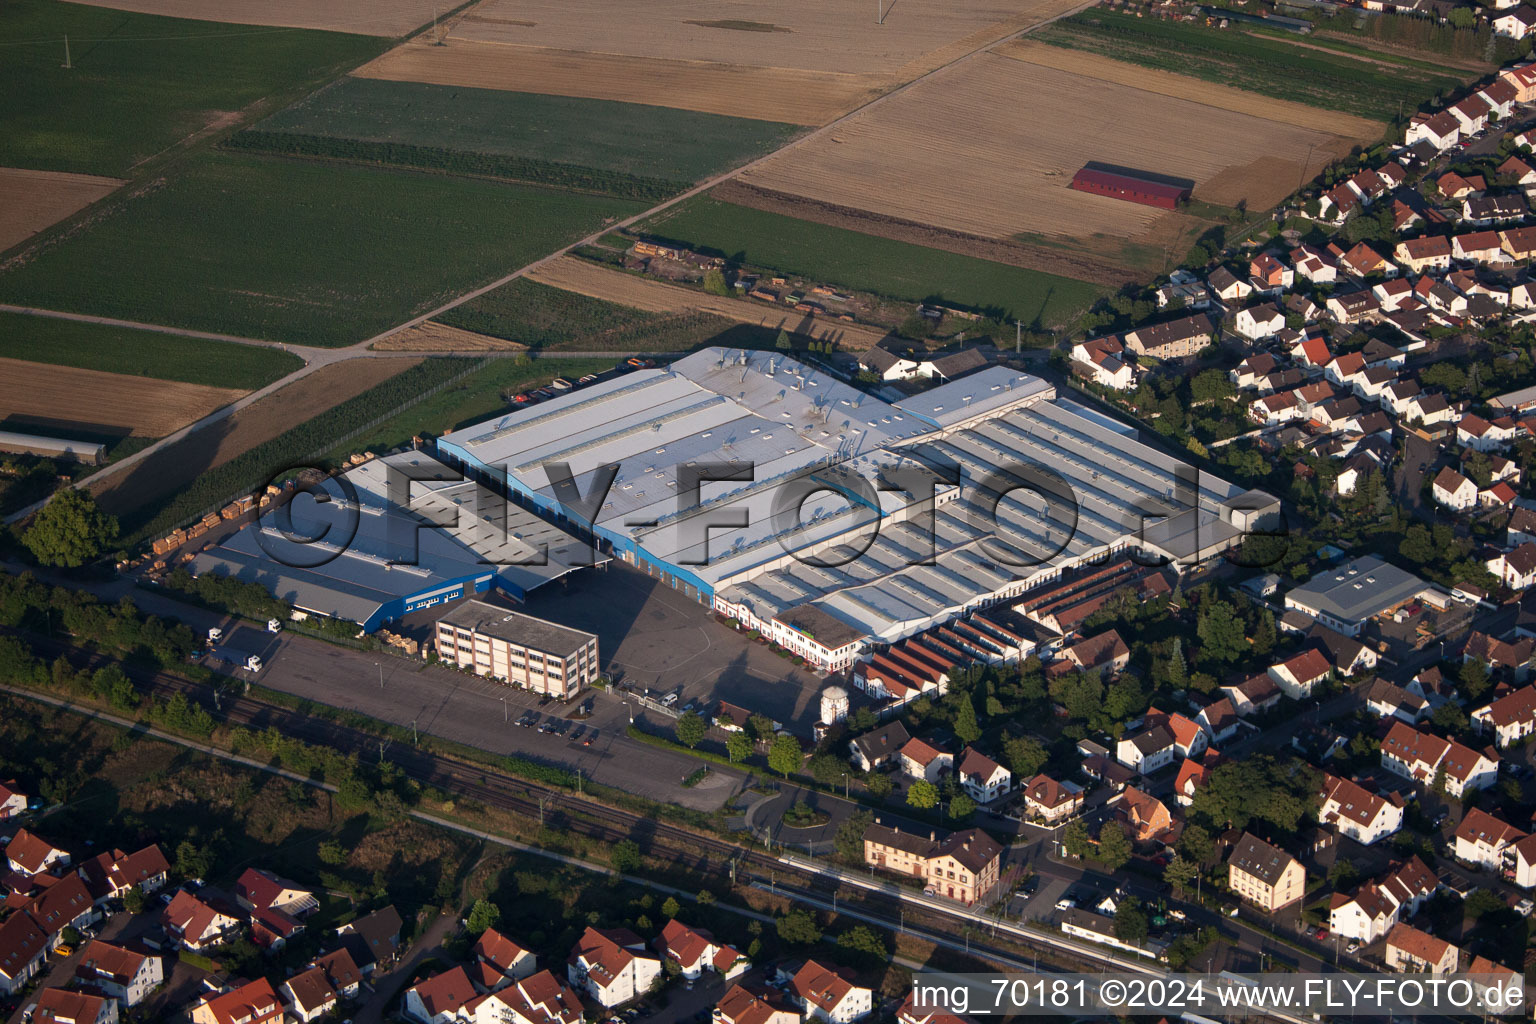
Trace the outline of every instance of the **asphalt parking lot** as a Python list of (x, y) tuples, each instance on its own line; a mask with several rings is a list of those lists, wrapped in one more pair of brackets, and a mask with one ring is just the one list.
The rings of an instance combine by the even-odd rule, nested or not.
[(622, 672), (624, 683), (637, 691), (680, 692), (679, 707), (691, 701), (709, 708), (718, 699), (767, 715), (805, 738), (819, 715), (819, 694), (825, 683), (820, 675), (797, 667), (768, 648), (719, 623), (711, 611), (660, 582), (617, 561), (606, 568), (583, 570), (535, 591), (521, 611), (598, 635), (600, 660), (609, 676)]

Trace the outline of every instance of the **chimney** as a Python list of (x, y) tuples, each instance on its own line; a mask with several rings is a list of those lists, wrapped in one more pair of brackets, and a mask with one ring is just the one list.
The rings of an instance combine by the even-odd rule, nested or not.
[(936, 832), (931, 830), (930, 833), (930, 841), (936, 841)]

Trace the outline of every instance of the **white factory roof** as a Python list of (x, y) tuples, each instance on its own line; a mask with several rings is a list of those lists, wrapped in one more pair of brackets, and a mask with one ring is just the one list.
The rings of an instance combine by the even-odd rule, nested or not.
[[(533, 514), (501, 500), (471, 482), (417, 481), (400, 491), (407, 474), (455, 477), (455, 472), (427, 455), (408, 452), (373, 460), (321, 484), (328, 499), (322, 502), (302, 492), (290, 500), (291, 524), (281, 512), (271, 512), (192, 560), (193, 574), (213, 571), (260, 583), (303, 610), (365, 622), (380, 606), (403, 597), (413, 597), (462, 579), (495, 576), (524, 592), (593, 561), (592, 549)], [(318, 543), (304, 543), (302, 539), (324, 536)], [(391, 496), (391, 469), (397, 493)]]

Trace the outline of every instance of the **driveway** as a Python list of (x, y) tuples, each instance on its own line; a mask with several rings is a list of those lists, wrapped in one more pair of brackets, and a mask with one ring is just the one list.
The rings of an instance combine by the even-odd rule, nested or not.
[(447, 960), (441, 944), (458, 926), (453, 913), (441, 913), (429, 923), (412, 944), (409, 955), (393, 970), (381, 976), (376, 976), (369, 982), (373, 990), (364, 1005), (350, 1018), (358, 1024), (382, 1024), (397, 991), (424, 960), (435, 954)]

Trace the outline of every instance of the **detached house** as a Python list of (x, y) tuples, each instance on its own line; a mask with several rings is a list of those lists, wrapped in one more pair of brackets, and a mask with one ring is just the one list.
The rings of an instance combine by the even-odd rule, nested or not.
[(1073, 782), (1060, 782), (1044, 774), (1040, 774), (1026, 782), (1022, 790), (1027, 811), (1049, 822), (1055, 822), (1071, 816), (1081, 808), (1084, 796), (1082, 787)]
[(1429, 710), (1428, 703), (1425, 699), (1378, 677), (1372, 684), (1366, 695), (1366, 709), (1381, 718), (1392, 717), (1411, 725), (1415, 724), (1427, 715)]
[(1177, 755), (1174, 735), (1166, 724), (1156, 723), (1133, 735), (1120, 739), (1116, 745), (1115, 758), (1123, 765), (1143, 775), (1148, 775), (1173, 763)]
[(168, 936), (185, 948), (194, 952), (202, 952), (232, 939), (241, 931), (241, 923), (235, 915), (192, 893), (184, 890), (178, 892), (159, 918)]
[(1298, 901), (1304, 894), (1305, 872), (1296, 858), (1244, 831), (1228, 859), (1229, 888), (1241, 898), (1271, 913)]
[(587, 927), (568, 959), (568, 977), (572, 986), (584, 991), (603, 1006), (611, 1008), (631, 1001), (648, 992), (662, 970), (661, 961), (647, 953), (644, 941), (627, 928), (601, 929)]
[(1536, 543), (1525, 542), (1510, 551), (1501, 553), (1485, 562), (1490, 573), (1497, 577), (1512, 590), (1524, 590), (1536, 583)]
[(1135, 386), (1136, 374), (1130, 363), (1126, 361), (1124, 347), (1117, 337), (1105, 337), (1079, 342), (1074, 346), (1072, 354), (1074, 371), (1100, 386), (1117, 390), (1128, 390)]
[(1393, 791), (1384, 797), (1366, 790), (1353, 781), (1324, 774), (1320, 795), (1319, 823), (1333, 826), (1338, 833), (1368, 846), (1399, 831), (1402, 827), (1405, 805), (1401, 796)]
[(35, 1024), (117, 1024), (119, 1017), (118, 1006), (115, 1001), (102, 995), (58, 988), (47, 988), (40, 991), (31, 1020)]
[(4, 821), (19, 815), (27, 809), (28, 803), (28, 796), (17, 788), (17, 781), (13, 779), (0, 781), (0, 821)]
[(69, 852), (57, 847), (25, 828), (20, 828), (14, 835), (11, 842), (4, 848), (7, 861), (11, 870), (23, 876), (29, 877), (47, 872), (58, 872), (69, 866), (71, 859)]
[(285, 980), (280, 986), (280, 992), (293, 1016), (303, 1024), (310, 1024), (325, 1017), (337, 1009), (341, 998), (331, 985), (324, 970), (318, 967), (310, 967)]
[(1278, 705), (1283, 695), (1277, 683), (1270, 674), (1264, 673), (1249, 678), (1241, 683), (1222, 687), (1221, 691), (1231, 702), (1236, 713), (1243, 719), (1271, 710)]
[(1169, 831), (1172, 826), (1172, 817), (1167, 807), (1159, 800), (1133, 786), (1127, 786), (1120, 796), (1119, 808), (1129, 828), (1132, 839), (1139, 842), (1151, 840)]
[(1327, 680), (1332, 670), (1327, 658), (1315, 648), (1309, 648), (1269, 668), (1269, 674), (1284, 695), (1299, 700), (1309, 697), (1317, 686)]
[(850, 744), (852, 764), (863, 771), (870, 772), (894, 761), (902, 747), (911, 739), (901, 720), (896, 720), (853, 739)]
[(1445, 466), (1436, 476), (1432, 484), (1432, 495), (1437, 504), (1458, 512), (1471, 510), (1477, 506), (1478, 489), (1475, 483), (1451, 467)]
[(486, 928), (470, 951), (473, 963), (471, 970), (478, 987), (491, 992), (536, 973), (536, 955), (494, 928)]
[(435, 975), (406, 990), (402, 1004), (403, 1014), (410, 1019), (425, 1024), (458, 1024), (463, 1018), (463, 1012), (467, 1004), (476, 999), (478, 994), (463, 966), (457, 966), (449, 970)]
[(1386, 966), (1391, 970), (1402, 972), (1441, 974), (1455, 972), (1459, 961), (1458, 947), (1400, 921), (1388, 934), (1384, 958)]
[(21, 989), (40, 970), (49, 946), (49, 938), (25, 912), (17, 912), (0, 921), (0, 994), (11, 995)]
[[(284, 1005), (270, 983), (262, 978), (221, 994), (212, 995), (191, 1010), (192, 1024), (284, 1024), (285, 1015)], [(434, 1024), (446, 1024), (438, 1019), (418, 1017), (421, 1021), (430, 1021)]]
[(989, 804), (1010, 791), (1012, 778), (1011, 773), (992, 759), (968, 746), (962, 753), (957, 766), (958, 781), (962, 789), (980, 804)]
[(114, 999), (125, 1008), (132, 1008), (141, 1002), (164, 981), (162, 959), (157, 956), (98, 940), (93, 940), (86, 946), (75, 974), (78, 983), (99, 990)]
[(1239, 334), (1256, 341), (1273, 336), (1285, 327), (1285, 317), (1273, 303), (1266, 303), (1238, 311), (1235, 320), (1235, 328)]
[(119, 898), (131, 889), (137, 888), (146, 894), (152, 894), (163, 887), (168, 878), (169, 864), (158, 845), (150, 845), (130, 855), (115, 849), (84, 862), (78, 872), (98, 903), (114, 898)]
[(1139, 356), (1161, 359), (1173, 359), (1193, 356), (1214, 340), (1214, 332), (1209, 319), (1200, 313), (1179, 320), (1138, 328), (1123, 335), (1123, 343), (1127, 349)]
[(1492, 732), (1497, 746), (1504, 747), (1520, 741), (1536, 733), (1536, 686), (1529, 685), (1505, 695), (1472, 713), (1471, 719), (1475, 727), (1484, 732)]
[(903, 745), (898, 755), (898, 763), (903, 773), (915, 778), (920, 778), (936, 784), (944, 773), (952, 768), (954, 760), (953, 755), (917, 738), (913, 738)]
[(810, 959), (790, 980), (789, 991), (794, 999), (803, 1007), (807, 1016), (831, 1024), (850, 1024), (870, 1014), (873, 1009), (873, 990), (854, 984), (839, 969), (827, 968)]
[(1504, 862), (1506, 854), (1515, 843), (1525, 838), (1527, 834), (1479, 808), (1473, 807), (1467, 811), (1455, 833), (1454, 852), (1457, 859), (1467, 865), (1490, 870), (1498, 870)]
[(1439, 887), (1438, 877), (1415, 855), (1403, 863), (1393, 865), (1386, 876), (1379, 881), (1363, 883), (1351, 896), (1335, 892), (1330, 901), (1330, 932), (1340, 937), (1371, 943), (1383, 938), (1400, 920), (1411, 918)]
[(734, 978), (746, 971), (749, 965), (747, 958), (732, 947), (720, 944), (709, 931), (685, 925), (676, 919), (667, 922), (655, 944), (662, 957), (675, 963), (683, 977), (690, 980), (699, 978), (706, 969), (728, 980)]
[(1404, 240), (1398, 243), (1394, 251), (1394, 258), (1414, 273), (1422, 273), (1430, 269), (1449, 270), (1451, 264), (1452, 252), (1451, 244), (1448, 238), (1436, 235)]
[(1410, 146), (1420, 141), (1429, 141), (1439, 152), (1444, 152), (1456, 146), (1460, 139), (1461, 131), (1461, 123), (1450, 113), (1442, 110), (1431, 114), (1417, 114), (1412, 117), (1405, 134), (1405, 144)]
[(713, 1011), (713, 1024), (801, 1024), (801, 1015), (798, 1010), (781, 1000), (777, 991), (768, 987), (750, 989), (737, 983), (731, 987), (719, 1001)]

